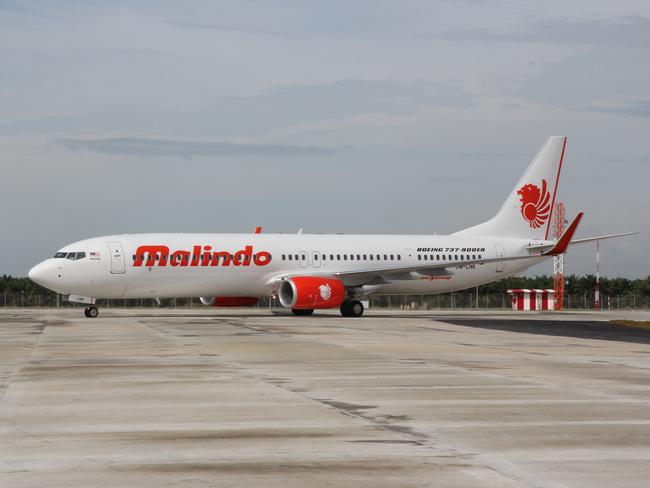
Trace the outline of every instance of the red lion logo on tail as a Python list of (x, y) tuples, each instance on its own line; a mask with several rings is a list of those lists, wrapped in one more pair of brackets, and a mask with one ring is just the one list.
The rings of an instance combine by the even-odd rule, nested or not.
[(521, 213), (524, 219), (529, 223), (530, 227), (536, 229), (542, 226), (548, 219), (550, 215), (550, 193), (547, 188), (547, 183), (544, 178), (542, 181), (542, 189), (532, 184), (527, 184), (517, 191), (521, 202)]

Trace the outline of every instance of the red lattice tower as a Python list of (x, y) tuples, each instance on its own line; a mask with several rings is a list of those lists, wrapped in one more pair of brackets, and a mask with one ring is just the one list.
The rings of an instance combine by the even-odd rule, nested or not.
[[(564, 268), (564, 255), (562, 254), (554, 257), (554, 306), (555, 310), (563, 310), (564, 300), (564, 289), (565, 285)], [(559, 202), (554, 204), (553, 212), (554, 216), (553, 231), (553, 236), (555, 240), (558, 240), (562, 234), (563, 234), (566, 222), (565, 217), (565, 205)]]

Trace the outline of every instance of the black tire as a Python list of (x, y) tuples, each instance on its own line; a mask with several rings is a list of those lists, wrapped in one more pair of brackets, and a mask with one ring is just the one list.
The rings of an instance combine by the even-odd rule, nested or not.
[(364, 310), (363, 304), (357, 300), (345, 300), (341, 305), (340, 310), (342, 315), (346, 317), (359, 317), (363, 314)]
[(292, 313), (296, 316), (310, 316), (314, 313), (314, 309), (292, 309)]
[(87, 316), (90, 318), (96, 318), (98, 315), (98, 310), (95, 306), (91, 306), (86, 309), (87, 311)]
[(84, 311), (84, 315), (89, 318), (90, 318), (89, 311), (89, 307), (86, 307)]

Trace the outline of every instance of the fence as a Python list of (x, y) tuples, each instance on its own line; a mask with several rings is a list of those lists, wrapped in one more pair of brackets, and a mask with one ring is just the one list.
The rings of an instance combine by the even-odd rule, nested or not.
[[(473, 291), (463, 291), (433, 295), (424, 295), (374, 296), (369, 297), (370, 308), (383, 308), (424, 310), (447, 309), (511, 309), (511, 296), (502, 293), (477, 294)], [(50, 294), (0, 293), (0, 308), (34, 308), (57, 307), (85, 307), (85, 305), (65, 302), (62, 295)], [(103, 299), (97, 301), (97, 307), (104, 308), (196, 308), (204, 307), (197, 298), (160, 299), (160, 305), (153, 299)], [(631, 294), (619, 295), (611, 295), (603, 294), (601, 304), (602, 310), (637, 309), (650, 309), (650, 297)], [(588, 310), (594, 308), (594, 294), (565, 295), (565, 310)], [(262, 298), (256, 307), (261, 308), (280, 308), (277, 298)]]

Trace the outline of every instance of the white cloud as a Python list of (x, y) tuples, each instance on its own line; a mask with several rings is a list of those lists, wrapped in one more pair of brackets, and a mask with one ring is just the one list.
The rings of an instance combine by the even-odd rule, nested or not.
[[(636, 276), (650, 273), (641, 250), (650, 246), (647, 216), (650, 142), (648, 134), (648, 7), (646, 1), (510, 2), (409, 1), (303, 2), (295, 0), (226, 2), (119, 1), (107, 3), (39, 0), (0, 4), (0, 56), (4, 62), (0, 86), (0, 141), (2, 145), (0, 207), (5, 211), (0, 252), (0, 273), (25, 274), (29, 266), (64, 243), (92, 235), (140, 231), (247, 231), (261, 223), (268, 231), (328, 231), (394, 233), (450, 232), (492, 215), (544, 139), (551, 134), (569, 135), (568, 157), (560, 192), (571, 213), (584, 209), (583, 235), (638, 229), (646, 231), (635, 240), (607, 244), (612, 273)], [(575, 250), (568, 259), (570, 271), (592, 271), (591, 249)]]

